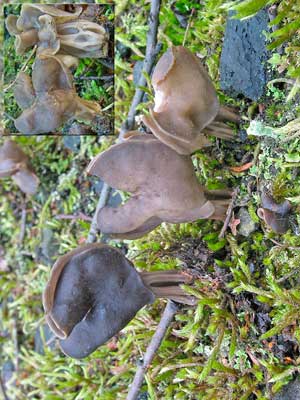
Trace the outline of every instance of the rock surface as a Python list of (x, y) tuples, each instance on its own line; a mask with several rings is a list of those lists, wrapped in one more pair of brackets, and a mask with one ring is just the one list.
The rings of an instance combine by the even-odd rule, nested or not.
[(279, 393), (274, 396), (273, 400), (300, 400), (300, 380), (298, 376), (297, 378), (290, 382), (285, 386), (283, 388)]
[(266, 44), (266, 39), (263, 31), (268, 31), (268, 25), (269, 19), (267, 11), (262, 10), (253, 17), (242, 21), (231, 18), (233, 14), (229, 13), (222, 52), (220, 69), (221, 81), (221, 89), (229, 95), (235, 97), (241, 94), (250, 99), (257, 100), (263, 95), (266, 82), (266, 70), (265, 65), (268, 55)]
[(240, 223), (238, 226), (238, 233), (242, 235), (243, 236), (247, 237), (253, 232), (256, 230), (256, 225), (254, 221), (252, 220), (250, 215), (246, 208), (241, 208), (237, 214), (237, 218), (240, 219)]

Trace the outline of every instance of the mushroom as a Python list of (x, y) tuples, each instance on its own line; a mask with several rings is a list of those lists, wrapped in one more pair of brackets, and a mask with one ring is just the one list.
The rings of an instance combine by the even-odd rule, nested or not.
[(288, 230), (289, 226), (289, 220), (288, 216), (291, 210), (291, 203), (287, 200), (279, 204), (275, 202), (271, 195), (267, 193), (262, 193), (261, 198), (262, 207), (257, 210), (257, 213), (260, 218), (263, 219), (266, 224), (269, 228), (276, 233), (283, 234)]
[(23, 72), (19, 73), (14, 86), (14, 92), (15, 98), (18, 104), (24, 111), (15, 121), (15, 125), (18, 131), (24, 134), (33, 134), (50, 132), (54, 131), (68, 121), (74, 119), (80, 119), (88, 121), (92, 120), (101, 110), (100, 106), (95, 102), (82, 99), (76, 94), (72, 76), (69, 70), (65, 64), (63, 58), (49, 55), (38, 55), (33, 66), (32, 79)]
[(38, 5), (40, 7), (35, 8), (36, 5), (24, 5), (20, 17), (13, 15), (9, 15), (6, 19), (6, 26), (11, 36), (16, 36), (15, 46), (17, 54), (22, 54), (29, 48), (38, 44), (37, 54), (47, 54), (54, 55), (58, 53), (71, 55), (81, 58), (87, 57), (92, 58), (99, 58), (107, 56), (109, 35), (101, 25), (84, 19), (78, 19), (78, 14), (69, 13), (69, 18), (60, 16), (66, 12), (55, 7)]
[(69, 12), (58, 8), (51, 5), (37, 4), (23, 4), (20, 15), (16, 22), (16, 26), (19, 31), (26, 31), (33, 28), (38, 29), (39, 27), (39, 16), (46, 14), (55, 18), (55, 23), (63, 23), (68, 21), (77, 19), (82, 11), (82, 7), (79, 5), (75, 5), (75, 9), (74, 12)]
[(226, 119), (237, 123), (239, 119), (236, 114), (229, 110), (220, 106), (215, 89), (205, 69), (198, 58), (187, 49), (181, 46), (171, 46), (159, 60), (153, 72), (152, 81), (155, 94), (155, 100), (154, 108), (150, 110), (150, 114), (143, 116), (142, 120), (155, 136), (181, 154), (189, 154), (200, 148), (211, 145), (206, 135), (212, 135), (226, 139), (232, 139), (235, 133), (221, 120)]
[(38, 178), (33, 172), (29, 166), (28, 161), (29, 161), (27, 156), (22, 150), (15, 142), (11, 140), (5, 141), (3, 146), (0, 147), (0, 178), (7, 177), (11, 177), (23, 192), (27, 194), (32, 195), (36, 193), (39, 182)]
[(97, 243), (81, 246), (61, 257), (57, 260), (52, 269), (50, 278), (43, 293), (43, 304), (48, 325), (60, 340), (60, 347), (66, 355), (76, 358), (86, 357), (125, 327), (140, 309), (147, 304), (151, 304), (157, 297), (165, 297), (183, 303), (191, 305), (195, 305), (195, 298), (185, 293), (179, 284), (191, 282), (191, 277), (178, 271), (137, 272), (132, 263), (117, 249), (108, 245)]
[(26, 31), (22, 31), (17, 28), (17, 23), (18, 17), (14, 15), (9, 15), (6, 19), (5, 21), (6, 27), (8, 31), (11, 36), (16, 36), (15, 43), (16, 54), (21, 55), (25, 53), (27, 49), (28, 49), (34, 46), (38, 41), (38, 33), (36, 29), (30, 29)]
[(131, 198), (124, 204), (116, 208), (105, 206), (98, 211), (97, 218), (98, 227), (102, 232), (117, 238), (131, 239), (141, 237), (152, 230), (164, 221), (174, 223), (191, 222), (201, 218), (224, 220), (230, 197), (227, 192), (226, 197), (218, 196), (217, 200), (208, 200), (207, 192), (199, 183), (196, 177), (193, 165), (190, 157), (179, 154), (151, 135), (140, 134), (136, 132), (129, 132), (125, 137), (125, 142), (114, 145), (104, 152), (95, 157), (90, 163), (87, 169), (88, 173), (97, 176), (114, 188), (131, 193)]
[(54, 18), (49, 15), (45, 14), (46, 15), (42, 15), (38, 18), (39, 22), (38, 37), (39, 46), (38, 44), (37, 54), (48, 54), (53, 55), (57, 53), (60, 49), (60, 41), (57, 35), (57, 30)]

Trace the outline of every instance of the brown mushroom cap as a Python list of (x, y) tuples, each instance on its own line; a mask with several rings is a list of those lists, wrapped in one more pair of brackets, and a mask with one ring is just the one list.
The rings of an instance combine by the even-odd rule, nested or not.
[[(64, 62), (66, 58), (43, 54), (38, 56), (33, 66), (32, 79), (32, 84), (29, 76), (25, 79), (26, 74), (23, 73), (18, 76), (14, 88), (14, 92), (16, 100), (19, 106), (24, 109), (23, 113), (15, 120), (16, 129), (24, 134), (31, 134), (52, 132), (61, 126), (66, 122), (73, 119), (82, 119), (88, 121), (92, 120), (101, 110), (100, 106), (95, 102), (82, 99), (77, 95), (73, 83), (73, 79), (71, 74)], [(70, 60), (73, 62), (74, 58)]]
[(287, 200), (279, 204), (275, 202), (271, 195), (267, 193), (262, 193), (261, 198), (262, 207), (257, 210), (257, 213), (260, 218), (264, 220), (266, 224), (269, 228), (276, 233), (281, 234), (285, 233), (289, 227), (289, 214), (291, 210), (291, 203)]
[(55, 18), (56, 23), (61, 23), (72, 20), (76, 19), (80, 15), (82, 11), (82, 7), (78, 5), (75, 6), (75, 13), (65, 11), (51, 5), (37, 4), (23, 4), (21, 11), (20, 16), (17, 20), (16, 24), (18, 31), (25, 31), (29, 29), (35, 28), (39, 28), (39, 17), (44, 14), (47, 14)]
[(172, 149), (159, 141), (153, 135), (131, 134), (124, 142), (113, 146), (93, 159), (87, 168), (87, 172), (102, 179), (112, 187), (130, 193), (131, 197), (125, 204), (115, 208), (106, 206), (99, 210), (97, 218), (99, 228), (102, 232), (116, 237), (127, 238), (141, 237), (164, 221), (174, 223), (193, 221), (202, 218), (215, 218), (215, 202), (208, 201), (204, 193), (204, 189), (197, 180), (191, 159), (187, 156), (180, 155)]
[(108, 43), (109, 35), (101, 25), (85, 20), (80, 19), (75, 21), (67, 22), (63, 24), (57, 25), (58, 38), (60, 39), (60, 47), (62, 52), (81, 58), (83, 57), (96, 58), (106, 57), (108, 52)]
[(155, 136), (181, 154), (189, 154), (198, 149), (208, 145), (210, 143), (201, 131), (214, 120), (218, 113), (219, 109), (219, 103), (215, 89), (206, 71), (198, 58), (187, 49), (181, 46), (176, 47), (172, 46), (163, 55), (158, 62), (153, 73), (152, 82), (155, 93), (155, 105), (149, 116), (144, 116), (142, 120)]
[(24, 193), (32, 195), (36, 192), (39, 182), (39, 180), (36, 175), (32, 172), (28, 166), (28, 157), (16, 143), (11, 140), (6, 140), (4, 145), (0, 147), (0, 178), (12, 176), (11, 177)]
[(17, 25), (18, 17), (14, 15), (8, 15), (8, 16), (5, 21), (5, 24), (8, 31), (11, 36), (16, 36), (15, 43), (16, 54), (21, 55), (29, 48), (30, 48), (35, 45), (38, 41), (38, 34), (37, 29), (30, 29), (26, 31), (18, 30)]
[[(176, 283), (187, 281), (186, 277), (175, 271), (156, 273), (145, 273), (145, 277), (137, 272), (131, 262), (117, 249), (107, 245), (97, 243), (84, 245), (59, 258), (53, 267), (51, 275), (43, 294), (43, 303), (48, 324), (53, 331), (60, 339), (60, 345), (65, 354), (77, 358), (85, 357), (125, 327), (128, 323), (143, 306), (153, 302), (160, 289), (157, 284), (160, 275), (163, 281), (169, 283), (169, 293), (171, 297), (182, 296), (182, 301), (185, 296), (190, 302), (192, 297), (185, 294), (180, 287), (176, 287)], [(161, 289), (164, 295), (168, 290), (164, 283)], [(150, 290), (151, 286), (155, 287), (154, 292)]]
[(85, 57), (96, 58), (106, 57), (108, 50), (108, 43), (109, 35), (101, 25), (84, 19), (77, 19), (81, 11), (80, 6), (75, 13), (70, 13), (56, 7), (52, 6), (34, 4), (30, 5), (25, 4), (22, 8), (20, 17), (9, 15), (6, 19), (6, 27), (11, 35), (16, 36), (15, 45), (17, 54), (22, 54), (29, 48), (37, 44), (37, 54), (55, 55), (57, 53), (70, 55), (81, 58)]
[(45, 14), (46, 15), (41, 15), (38, 19), (40, 26), (38, 32), (38, 38), (39, 44), (37, 54), (48, 54), (53, 55), (57, 53), (60, 49), (60, 41), (57, 35), (57, 31), (56, 24), (54, 18), (49, 15)]

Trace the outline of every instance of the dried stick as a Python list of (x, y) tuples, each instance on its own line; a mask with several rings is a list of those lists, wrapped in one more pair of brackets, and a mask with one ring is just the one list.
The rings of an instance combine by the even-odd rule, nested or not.
[(5, 400), (9, 400), (9, 397), (7, 396), (6, 389), (5, 385), (2, 379), (1, 374), (0, 375), (0, 387), (3, 395), (3, 399)]
[(55, 219), (60, 220), (81, 220), (85, 221), (92, 222), (93, 218), (86, 215), (81, 212), (78, 212), (80, 213), (76, 215), (60, 214), (56, 215), (55, 218)]
[(25, 71), (31, 59), (34, 55), (36, 51), (37, 47), (37, 45), (35, 45), (32, 51), (22, 67), (14, 80), (9, 85), (5, 87), (3, 91), (6, 92), (15, 84), (18, 78), (18, 74)]
[(104, 207), (107, 202), (111, 189), (105, 182), (102, 188), (100, 196), (95, 213), (94, 213), (90, 229), (86, 243), (92, 243), (96, 241), (96, 237), (98, 229), (97, 226), (97, 215), (99, 210)]
[(127, 396), (126, 400), (136, 400), (144, 380), (144, 376), (152, 361), (161, 343), (172, 320), (178, 309), (176, 304), (169, 300), (164, 311), (161, 319), (147, 349), (142, 362), (138, 367), (133, 381), (130, 387), (130, 390)]
[(140, 77), (135, 94), (132, 101), (130, 109), (128, 113), (127, 119), (122, 125), (119, 137), (121, 140), (124, 134), (127, 130), (132, 130), (134, 126), (136, 113), (136, 109), (139, 104), (142, 100), (144, 92), (140, 87), (146, 85), (146, 81), (145, 74), (150, 75), (151, 70), (155, 60), (157, 54), (156, 50), (157, 40), (157, 36), (159, 21), (159, 15), (161, 0), (152, 0), (150, 12), (148, 20), (149, 30), (147, 34), (147, 38), (146, 51), (145, 59), (143, 65), (143, 70)]
[(26, 195), (23, 200), (21, 215), (20, 233), (19, 236), (19, 244), (22, 244), (25, 236), (26, 226), (26, 216), (27, 212), (26, 211), (26, 206), (27, 202)]
[(238, 189), (235, 189), (233, 193), (231, 202), (229, 206), (228, 207), (226, 214), (226, 218), (224, 222), (223, 226), (220, 233), (218, 237), (221, 238), (223, 238), (230, 221), (234, 205), (235, 201), (239, 191)]

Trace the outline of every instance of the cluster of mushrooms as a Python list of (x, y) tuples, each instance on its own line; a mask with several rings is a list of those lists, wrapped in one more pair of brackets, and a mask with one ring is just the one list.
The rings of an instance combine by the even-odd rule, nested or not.
[(20, 16), (10, 15), (6, 18), (6, 27), (11, 36), (15, 36), (15, 48), (17, 54), (23, 54), (32, 47), (36, 46), (36, 57), (33, 65), (31, 77), (22, 71), (18, 75), (13, 86), (14, 95), (17, 103), (23, 111), (19, 117), (14, 120), (16, 129), (25, 135), (53, 132), (67, 122), (74, 119), (79, 119), (87, 122), (91, 121), (102, 110), (97, 102), (84, 100), (77, 95), (72, 76), (71, 69), (77, 66), (80, 58), (99, 58), (107, 56), (109, 36), (104, 27), (90, 20), (90, 15), (84, 11), (86, 6), (74, 4), (73, 9), (67, 10), (70, 5), (23, 4)]
[[(195, 221), (201, 218), (224, 220), (231, 197), (231, 190), (209, 191), (199, 184), (190, 155), (194, 151), (210, 144), (208, 136), (212, 135), (227, 139), (235, 137), (233, 131), (223, 121), (238, 122), (239, 118), (234, 112), (220, 107), (214, 87), (207, 73), (196, 56), (184, 47), (171, 47), (159, 60), (153, 73), (152, 81), (155, 92), (155, 103), (148, 116), (143, 117), (144, 124), (150, 129), (150, 135), (135, 131), (127, 132), (122, 142), (113, 146), (93, 159), (87, 169), (88, 174), (96, 175), (112, 187), (130, 193), (131, 197), (126, 203), (115, 208), (106, 206), (99, 210), (97, 220), (100, 231), (116, 238), (129, 239), (138, 238), (150, 232), (163, 222), (178, 223)], [(193, 306), (197, 300), (183, 291), (181, 285), (192, 281), (188, 274), (176, 270), (138, 273), (131, 262), (117, 249), (108, 245), (99, 243), (81, 246), (58, 259), (55, 264), (43, 295), (43, 303), (48, 324), (60, 341), (61, 348), (65, 354), (77, 358), (85, 357), (120, 331), (135, 315), (137, 311), (145, 305), (153, 302), (156, 297), (162, 297)], [(193, 77), (187, 81), (186, 75)]]
[[(125, 134), (124, 140), (95, 157), (87, 168), (87, 172), (100, 178), (112, 187), (130, 193), (130, 199), (118, 207), (105, 206), (98, 211), (97, 222), (100, 231), (115, 238), (130, 239), (142, 237), (164, 222), (174, 223), (191, 222), (200, 219), (224, 220), (231, 197), (231, 190), (210, 191), (200, 185), (197, 179), (191, 157), (195, 150), (211, 145), (209, 139), (211, 135), (225, 139), (234, 139), (234, 132), (224, 121), (238, 122), (239, 118), (233, 111), (220, 107), (214, 87), (207, 73), (196, 56), (184, 47), (171, 47), (159, 60), (153, 72), (152, 81), (155, 93), (154, 105), (142, 120), (151, 133), (145, 134), (132, 130)], [(189, 274), (174, 270), (150, 272), (137, 272), (132, 262), (117, 248), (105, 244), (97, 243), (83, 245), (59, 258), (53, 267), (43, 295), (43, 304), (48, 325), (59, 339), (61, 349), (66, 355), (76, 358), (86, 357), (124, 328), (127, 324), (144, 305), (152, 303), (158, 296), (188, 305), (196, 305), (196, 299), (183, 290), (182, 285), (193, 282)], [(34, 93), (40, 93), (40, 97), (36, 100), (32, 91), (31, 116), (37, 106), (45, 106), (45, 101), (50, 98), (57, 98), (57, 112), (62, 108), (60, 101), (67, 104), (69, 96), (73, 99), (74, 110), (89, 114), (71, 87), (71, 77), (65, 62), (65, 53), (45, 54), (43, 45), (33, 67)], [(37, 190), (38, 179), (29, 167), (28, 158), (14, 142), (8, 140), (0, 149), (0, 177), (11, 176), (23, 191), (32, 194)], [(46, 6), (24, 5), (24, 13), (20, 16), (22, 24), (15, 20), (20, 36), (32, 26), (32, 21), (40, 21)], [(273, 215), (279, 218), (289, 210), (287, 204), (274, 206), (271, 199), (265, 196), (259, 212), (266, 221)], [(26, 102), (21, 90), (15, 93), (21, 104)], [(68, 22), (68, 15), (60, 16), (57, 22), (64, 24)], [(46, 80), (49, 91), (41, 93), (41, 83)], [(30, 19), (24, 17), (30, 6), (35, 11)], [(28, 90), (28, 77), (21, 75), (25, 83), (19, 87)], [(64, 91), (63, 96), (59, 94), (61, 89), (50, 90), (57, 82)], [(287, 229), (281, 220), (280, 229)], [(47, 18), (55, 18), (54, 14), (47, 14)], [(62, 110), (61, 117), (69, 114)], [(28, 99), (31, 93), (26, 92)], [(44, 74), (40, 74), (44, 67)]]

